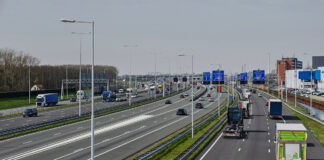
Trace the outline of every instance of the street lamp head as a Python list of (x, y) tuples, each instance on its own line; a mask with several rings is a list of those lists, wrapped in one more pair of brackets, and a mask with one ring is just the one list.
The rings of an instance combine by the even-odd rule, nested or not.
[(76, 21), (75, 20), (67, 19), (61, 18), (63, 19), (60, 19), (61, 22), (68, 23), (75, 23)]

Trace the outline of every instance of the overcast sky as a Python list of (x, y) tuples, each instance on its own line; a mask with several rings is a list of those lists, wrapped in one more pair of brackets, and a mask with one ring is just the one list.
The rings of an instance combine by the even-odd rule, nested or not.
[[(27, 53), (40, 59), (42, 64), (79, 64), (79, 36), (70, 34), (73, 32), (91, 32), (91, 26), (87, 24), (68, 24), (60, 22), (60, 18), (95, 21), (95, 64), (112, 65), (117, 67), (122, 75), (130, 72), (130, 61), (132, 61), (132, 73), (143, 74), (154, 71), (154, 54), (157, 55), (157, 72), (168, 73), (170, 68), (172, 73), (191, 72), (191, 57), (177, 57), (178, 54), (194, 54), (194, 71), (197, 73), (214, 70), (217, 66), (210, 64), (221, 64), (226, 72), (240, 72), (243, 64), (247, 64), (247, 70), (268, 68), (268, 53), (271, 53), (271, 67), (275, 68), (275, 60), (285, 56), (295, 56), (306, 63), (311, 63), (311, 58), (303, 55), (305, 52), (311, 55), (324, 55), (324, 0), (50, 0), (0, 0), (0, 48), (10, 48)], [(91, 64), (91, 36), (83, 35), (83, 63)]]

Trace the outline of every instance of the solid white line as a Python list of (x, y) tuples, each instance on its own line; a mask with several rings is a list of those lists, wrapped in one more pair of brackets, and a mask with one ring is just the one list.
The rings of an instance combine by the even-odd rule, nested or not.
[(285, 120), (282, 116), (282, 120), (284, 121), (285, 124), (287, 122)]
[(101, 153), (96, 155), (94, 158), (96, 158), (105, 154), (116, 149), (121, 147), (130, 143), (146, 136), (160, 130), (173, 124), (186, 118), (187, 118), (189, 117), (184, 117), (180, 119), (179, 119), (168, 124), (154, 130), (140, 136), (124, 143), (117, 146)]
[[(95, 145), (95, 146), (99, 145), (103, 143), (105, 143), (112, 140), (116, 139), (125, 135), (136, 131), (146, 127), (145, 125), (141, 127), (131, 131), (127, 131), (127, 134), (126, 132), (123, 134), (119, 135), (115, 137), (110, 138), (103, 140), (100, 142), (96, 144)], [(62, 156), (54, 159), (55, 160), (57, 160), (67, 157), (76, 153), (84, 150), (87, 149), (91, 148), (91, 146), (88, 146), (88, 147), (80, 149), (81, 150), (77, 150), (68, 154)]]
[(215, 141), (208, 149), (203, 155), (200, 159), (201, 160), (203, 160), (205, 157), (215, 145), (221, 137), (223, 135), (221, 134), (220, 134)]
[[(49, 150), (72, 143), (85, 139), (91, 136), (91, 132), (87, 132), (73, 137), (72, 137), (53, 143), (36, 148), (32, 149), (33, 150), (23, 152), (12, 156), (4, 159), (19, 159), (24, 158)], [(95, 132), (95, 136), (96, 135), (113, 130), (126, 126), (131, 125), (138, 122), (143, 121), (147, 119), (154, 117), (150, 115), (141, 115), (127, 120), (107, 126), (101, 128), (96, 130)]]

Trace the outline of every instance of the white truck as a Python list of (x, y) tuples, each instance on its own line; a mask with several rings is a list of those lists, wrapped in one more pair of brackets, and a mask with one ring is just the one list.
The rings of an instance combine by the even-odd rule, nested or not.
[(137, 88), (127, 88), (126, 91), (126, 96), (129, 97), (129, 96), (133, 98), (135, 98), (137, 95)]
[(307, 130), (303, 124), (297, 123), (276, 123), (276, 152), (276, 160), (306, 160), (307, 135)]

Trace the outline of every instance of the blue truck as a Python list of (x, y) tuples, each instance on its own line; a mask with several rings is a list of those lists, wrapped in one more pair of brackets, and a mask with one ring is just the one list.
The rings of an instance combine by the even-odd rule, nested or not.
[(102, 94), (102, 101), (105, 102), (112, 102), (116, 100), (116, 96), (113, 92), (109, 91), (103, 91)]
[(48, 93), (44, 94), (38, 94), (38, 96), (36, 98), (36, 106), (45, 107), (49, 106), (53, 106), (57, 104), (58, 102), (58, 94), (56, 93)]
[(282, 101), (278, 99), (269, 99), (268, 108), (268, 114), (269, 118), (274, 119), (274, 118), (278, 118), (281, 119), (282, 117)]
[(228, 108), (227, 117), (227, 125), (224, 129), (223, 133), (221, 134), (225, 137), (235, 137), (239, 138), (243, 137), (243, 127), (244, 129), (243, 120), (243, 110), (240, 108), (236, 108), (232, 107), (234, 108)]

